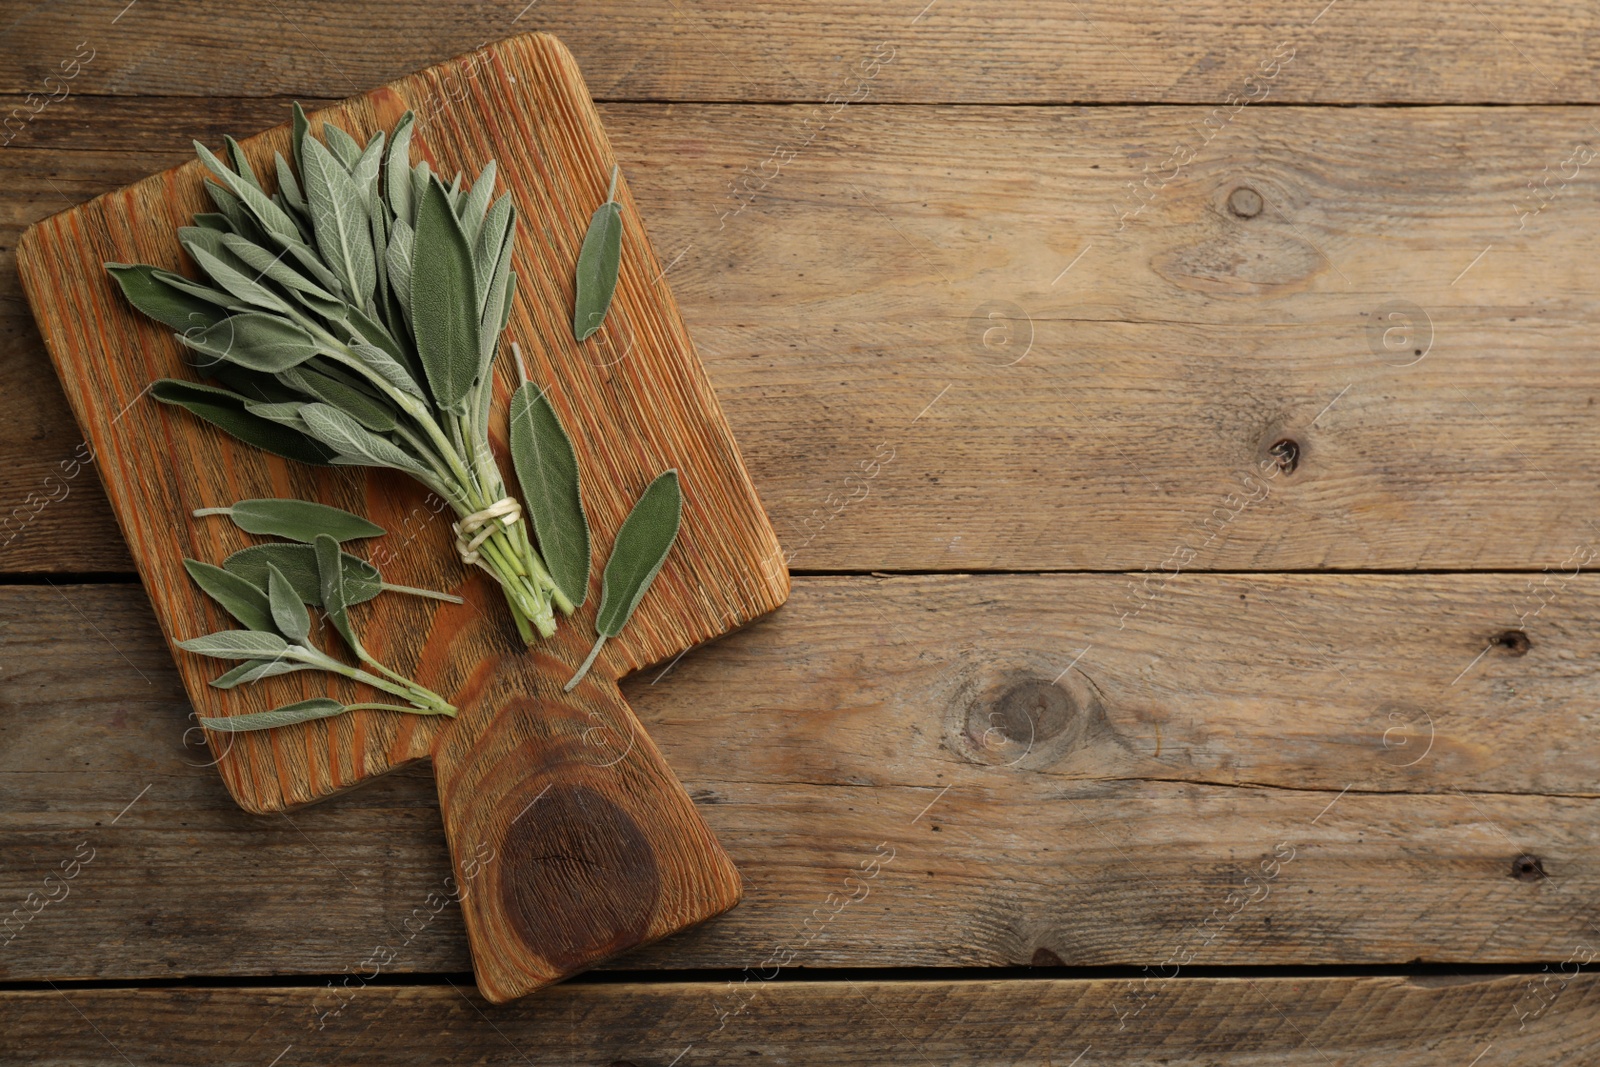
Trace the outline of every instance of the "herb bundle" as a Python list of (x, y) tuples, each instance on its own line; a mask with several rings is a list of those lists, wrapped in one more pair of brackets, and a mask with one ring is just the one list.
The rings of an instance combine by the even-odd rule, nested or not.
[[(385, 588), (437, 596), (445, 595), (384, 584), (375, 567), (342, 551), (339, 541), (381, 535), (383, 530), (357, 516), (323, 505), (291, 500), (242, 501), (231, 508), (200, 509), (202, 513), (230, 513), (243, 529), (305, 539), (310, 543), (256, 545), (233, 554), (219, 567), (189, 558), (184, 561), (189, 574), (201, 588), (247, 628), (222, 631), (178, 643), (186, 651), (219, 659), (244, 661), (209, 683), (223, 690), (293, 671), (320, 670), (344, 676), (406, 701), (406, 706), (383, 703), (346, 704), (326, 698), (314, 698), (263, 712), (229, 717), (201, 717), (201, 724), (216, 731), (237, 732), (273, 728), (363, 709), (455, 716), (456, 709), (436, 693), (387, 668), (365, 649), (349, 617), (349, 607), (374, 597)], [(366, 670), (337, 660), (311, 643), (311, 618), (307, 605), (318, 606)]]
[[(391, 468), (405, 472), (448, 501), (457, 514), (457, 548), (464, 563), (478, 565), (500, 583), (524, 641), (555, 632), (554, 609), (569, 613), (583, 599), (581, 586), (552, 576), (588, 575), (587, 526), (580, 559), (562, 554), (580, 547), (576, 539), (543, 538), (543, 530), (573, 528), (572, 514), (540, 515), (538, 508), (577, 501), (576, 465), (561, 472), (571, 485), (530, 499), (541, 544), (535, 548), (520, 503), (507, 492), (487, 441), (494, 361), (517, 286), (511, 263), (517, 217), (508, 193), (494, 199), (495, 163), (491, 160), (467, 189), (459, 173), (447, 187), (424, 162), (410, 165), (411, 112), (401, 118), (389, 139), (379, 130), (364, 146), (331, 122), (317, 138), (297, 103), (291, 142), (293, 164), (276, 155), (276, 192), (268, 194), (234, 139), (226, 139), (230, 166), (197, 142), (196, 150), (212, 176), (205, 183), (216, 209), (178, 231), (181, 244), (209, 278), (205, 283), (147, 265), (106, 264), (136, 308), (175, 330), (195, 365), (218, 385), (171, 379), (155, 382), (152, 393), (271, 453), (309, 463)], [(572, 452), (565, 433), (551, 409), (529, 429), (548, 453)]]

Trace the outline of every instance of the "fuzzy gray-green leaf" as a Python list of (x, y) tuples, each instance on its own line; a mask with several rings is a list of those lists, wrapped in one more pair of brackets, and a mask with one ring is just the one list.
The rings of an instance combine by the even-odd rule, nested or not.
[(278, 632), (291, 641), (304, 642), (310, 634), (310, 617), (305, 605), (281, 570), (269, 562), (268, 567), (268, 591), (271, 613)]
[(314, 403), (303, 406), (300, 412), (312, 436), (337, 451), (335, 461), (367, 466), (385, 467), (425, 474), (429, 473), (419, 461), (388, 440), (373, 433), (344, 411), (327, 404)]
[(584, 341), (600, 328), (612, 298), (617, 280), (620, 262), (621, 218), (619, 204), (609, 199), (594, 212), (581, 249), (576, 272), (576, 296), (573, 326), (575, 339)]
[(279, 373), (314, 357), (319, 349), (311, 336), (298, 326), (278, 316), (254, 311), (241, 313), (221, 320), (202, 330), (180, 337), (186, 346), (205, 355), (255, 370), (270, 373)]
[(154, 384), (150, 393), (159, 402), (182, 407), (245, 443), (282, 457), (316, 465), (330, 465), (333, 452), (315, 439), (251, 413), (245, 408), (250, 399), (232, 391), (176, 379), (163, 379)]
[(208, 300), (202, 299), (169, 284), (160, 277), (166, 272), (145, 264), (127, 265), (107, 262), (106, 269), (115, 278), (127, 299), (142, 313), (181, 333), (198, 327), (203, 329), (225, 317), (224, 312)]
[(575, 605), (583, 603), (587, 592), (591, 557), (589, 528), (580, 495), (577, 460), (574, 448), (547, 396), (533, 382), (525, 382), (512, 397), (509, 414), (510, 448), (518, 480), (532, 519), (539, 550), (557, 587)]
[(251, 630), (269, 631), (273, 629), (273, 618), (268, 595), (259, 587), (237, 574), (198, 560), (185, 558), (184, 566), (197, 585), (241, 623)]
[(417, 209), (410, 288), (411, 323), (418, 354), (437, 407), (461, 414), (479, 368), (480, 350), (478, 299), (472, 249), (441, 185), (435, 180), (428, 183)]
[(314, 551), (318, 569), (322, 606), (330, 621), (341, 634), (352, 650), (357, 650), (361, 647), (348, 618), (348, 607), (350, 602), (341, 561), (342, 555), (336, 542), (331, 536), (321, 535), (314, 541)]
[(194, 653), (214, 658), (247, 660), (271, 658), (282, 654), (290, 649), (288, 643), (276, 633), (250, 630), (227, 630), (184, 641), (177, 642), (179, 647)]
[(410, 146), (415, 124), (414, 112), (407, 111), (396, 124), (391, 137), (385, 166), (384, 177), (389, 206), (398, 221), (405, 223), (409, 229), (414, 220), (414, 207), (412, 199), (410, 155)]
[(336, 716), (350, 710), (346, 705), (327, 698), (313, 698), (267, 711), (227, 717), (198, 717), (199, 724), (209, 729), (220, 732), (242, 732), (274, 728)]
[[(321, 582), (314, 544), (273, 543), (251, 546), (233, 553), (224, 560), (224, 569), (252, 583), (264, 586), (268, 579), (268, 564), (276, 566), (289, 581), (302, 601), (312, 606), (322, 606)], [(368, 562), (344, 552), (341, 560), (344, 570), (346, 604), (353, 605), (371, 600), (382, 591), (381, 577), (377, 569)]]
[(231, 689), (243, 684), (251, 683), (265, 678), (303, 670), (314, 669), (311, 665), (293, 660), (277, 658), (269, 660), (249, 660), (239, 664), (209, 682), (211, 686), (220, 689)]
[(619, 530), (611, 555), (604, 572), (601, 605), (596, 621), (597, 632), (613, 638), (619, 634), (663, 565), (678, 532), (681, 516), (682, 499), (676, 470), (668, 470), (654, 480), (641, 496)]
[(225, 514), (241, 529), (258, 535), (282, 537), (307, 544), (313, 543), (318, 535), (327, 534), (342, 542), (386, 535), (384, 529), (362, 517), (339, 508), (315, 502), (288, 498), (253, 498), (239, 501), (226, 508), (200, 509), (196, 515)]
[(330, 268), (345, 284), (351, 302), (363, 307), (372, 298), (376, 282), (374, 255), (365, 197), (339, 161), (315, 137), (307, 137), (304, 144), (306, 192), (317, 245)]

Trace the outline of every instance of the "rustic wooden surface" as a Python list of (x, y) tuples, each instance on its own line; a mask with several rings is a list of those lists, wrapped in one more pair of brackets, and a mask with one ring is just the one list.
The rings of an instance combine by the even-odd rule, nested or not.
[[(92, 4), (20, 12), (0, 74), (12, 108), (82, 39), (102, 51), (0, 157), (0, 517), (0, 566), (17, 585), (0, 595), (0, 886), (17, 905), (81, 845), (97, 858), (0, 952), (0, 1027), (29, 1062), (133, 1062), (356, 1062), (807, 1063), (1582, 1064), (1592, 1060), (1594, 926), (1596, 592), (1592, 439), (1596, 110), (1594, 14), (1588, 5), (1104, 3), (786, 7), (680, 2), (657, 9), (544, 3), (258, 7), (217, 13), (177, 4)], [(622, 690), (748, 879), (746, 902), (698, 931), (621, 959), (609, 973), (498, 1010), (474, 999), (458, 908), (434, 909), (448, 865), (426, 767), (413, 767), (290, 817), (241, 814), (184, 733), (188, 706), (140, 589), (102, 498), (91, 466), (63, 479), (78, 439), (10, 270), (16, 233), (29, 222), (188, 158), (188, 140), (276, 124), (287, 95), (328, 102), (529, 25), (559, 32), (576, 53), (750, 470), (800, 578), (785, 610)], [(1296, 52), (1259, 97), (1267, 61), (1286, 41)], [(1284, 439), (1297, 443), (1293, 472), (1267, 461)]]

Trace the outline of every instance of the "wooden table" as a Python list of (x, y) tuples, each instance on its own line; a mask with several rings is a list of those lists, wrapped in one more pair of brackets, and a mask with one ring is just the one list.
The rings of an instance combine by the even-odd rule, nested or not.
[[(754, 5), (738, 0), (348, 4), (85, 0), (4, 12), (0, 114), (20, 107), (0, 168), (0, 897), (13, 922), (0, 949), (0, 1062), (67, 1064), (1173, 1064), (1585, 1064), (1600, 1058), (1600, 990), (1585, 969), (1600, 947), (1600, 686), (1597, 477), (1600, 18), (1591, 4), (1100, 2)], [(281, 122), (289, 99), (331, 101), (516, 31), (555, 31), (579, 58), (796, 576), (792, 602), (765, 622), (628, 684), (625, 692), (744, 873), (748, 899), (730, 915), (540, 996), (494, 1009), (475, 996), (429, 776), (420, 768), (291, 816), (249, 817), (231, 804), (213, 770), (19, 290), (12, 253), (23, 225), (188, 157), (190, 144)]]

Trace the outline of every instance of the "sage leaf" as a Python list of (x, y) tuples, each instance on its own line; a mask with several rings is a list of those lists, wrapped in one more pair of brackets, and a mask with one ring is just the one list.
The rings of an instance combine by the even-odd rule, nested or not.
[(465, 414), (465, 400), (476, 379), (480, 352), (478, 300), (472, 250), (442, 186), (436, 179), (428, 182), (417, 210), (410, 288), (411, 323), (419, 357), (436, 405), (449, 412)]
[(464, 233), (470, 243), (475, 242), (482, 226), (493, 195), (497, 165), (492, 158), (485, 165), (473, 183), (471, 189), (460, 205), (458, 213)]
[(227, 630), (184, 641), (177, 642), (180, 648), (197, 654), (220, 659), (262, 659), (281, 655), (289, 650), (289, 644), (276, 633), (250, 630)]
[(340, 550), (337, 542), (329, 535), (318, 535), (314, 544), (323, 610), (352, 650), (360, 654), (362, 647), (350, 623), (347, 610), (349, 605)]
[(184, 558), (184, 567), (197, 585), (236, 619), (250, 630), (269, 631), (275, 627), (268, 596), (261, 588), (235, 573), (198, 560)]
[(393, 468), (428, 475), (428, 471), (419, 461), (388, 440), (371, 432), (352, 416), (339, 408), (322, 402), (302, 406), (300, 413), (312, 436), (335, 450), (333, 463)]
[(252, 311), (240, 313), (218, 321), (202, 330), (179, 336), (180, 341), (192, 350), (254, 370), (277, 374), (316, 356), (319, 348), (309, 333), (288, 320), (261, 312)]
[(573, 325), (575, 340), (582, 342), (599, 329), (612, 299), (620, 266), (621, 217), (620, 206), (615, 200), (618, 171), (614, 166), (608, 200), (598, 207), (593, 214), (581, 248), (576, 271), (576, 297)]
[(140, 312), (180, 333), (198, 327), (204, 329), (226, 316), (213, 302), (202, 299), (168, 283), (161, 277), (165, 272), (148, 265), (129, 265), (117, 263), (105, 263), (106, 270), (114, 277), (125, 296)]
[[(312, 544), (271, 543), (251, 546), (234, 552), (224, 560), (224, 569), (259, 587), (267, 584), (271, 567), (277, 568), (305, 604), (322, 608), (322, 582), (313, 539)], [(346, 604), (353, 605), (372, 600), (383, 590), (383, 584), (378, 569), (368, 562), (347, 553), (341, 553)]]
[[(331, 366), (326, 374), (304, 365), (282, 373), (282, 380), (351, 416), (366, 429), (381, 434), (394, 430), (397, 422), (393, 409), (356, 385), (340, 379)], [(308, 422), (306, 430), (314, 436), (322, 437)], [(300, 415), (303, 420), (306, 414), (302, 411)]]
[(346, 705), (327, 698), (313, 698), (266, 711), (235, 716), (215, 717), (198, 716), (198, 722), (208, 729), (220, 732), (244, 732), (285, 726), (337, 716), (350, 710)]
[(391, 135), (384, 175), (389, 207), (396, 219), (410, 229), (415, 219), (411, 193), (410, 146), (415, 123), (415, 115), (409, 109), (399, 120)]
[(273, 202), (253, 181), (247, 181), (232, 171), (200, 142), (195, 140), (194, 145), (198, 154), (208, 169), (225, 183), (229, 192), (237, 199), (266, 233), (287, 237), (299, 240), (299, 230), (293, 219)]
[(603, 576), (601, 604), (596, 620), (598, 638), (581, 667), (563, 689), (570, 692), (582, 679), (592, 665), (607, 638), (618, 635), (659, 572), (675, 540), (681, 520), (682, 499), (676, 470), (668, 470), (653, 481), (642, 494), (619, 530)]
[(362, 152), (362, 147), (345, 129), (330, 121), (324, 121), (321, 131), (323, 140), (333, 155), (347, 172), (352, 172)]
[(271, 613), (279, 633), (293, 642), (302, 643), (310, 636), (310, 618), (305, 605), (281, 571), (269, 562), (268, 567), (268, 590)]
[[(327, 534), (339, 542), (383, 536), (385, 529), (362, 517), (336, 507), (315, 502), (285, 498), (258, 498), (239, 501), (227, 507), (203, 508), (193, 512), (194, 516), (227, 515), (240, 529), (253, 534), (282, 537), (307, 544), (313, 543), (318, 535)], [(251, 625), (252, 630), (262, 628)]]
[(293, 660), (279, 658), (270, 660), (251, 660), (237, 665), (209, 682), (211, 686), (220, 689), (231, 689), (243, 684), (255, 682), (267, 677), (304, 670), (315, 669), (312, 665)]
[(574, 606), (582, 604), (586, 597), (591, 560), (590, 531), (581, 500), (576, 452), (548, 397), (534, 382), (525, 381), (512, 397), (509, 414), (510, 447), (518, 481), (530, 513), (539, 548), (555, 584)]
[(324, 145), (313, 136), (304, 140), (305, 168), (302, 173), (306, 183), (307, 198), (318, 248), (327, 264), (345, 284), (352, 303), (363, 307), (372, 298), (376, 283), (374, 257), (365, 198), (349, 174)]
[(253, 169), (236, 139), (231, 136), (224, 135), (224, 142), (234, 170), (238, 175), (259, 190), (262, 186)]
[(240, 441), (281, 457), (315, 465), (331, 465), (334, 453), (322, 443), (308, 436), (246, 411), (247, 398), (231, 391), (177, 379), (163, 379), (152, 385), (151, 394), (159, 402), (181, 407), (218, 427)]

